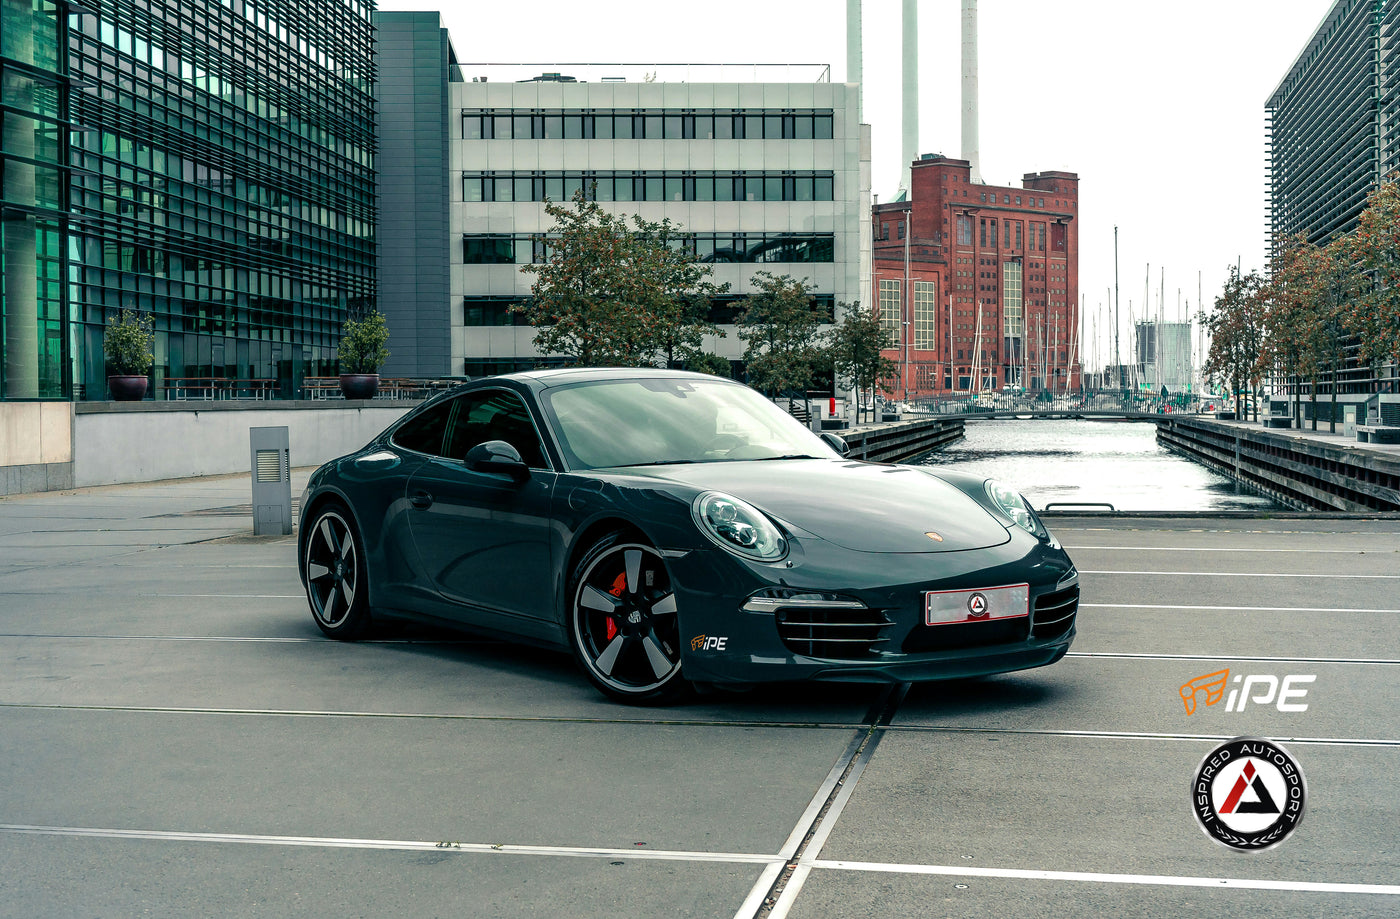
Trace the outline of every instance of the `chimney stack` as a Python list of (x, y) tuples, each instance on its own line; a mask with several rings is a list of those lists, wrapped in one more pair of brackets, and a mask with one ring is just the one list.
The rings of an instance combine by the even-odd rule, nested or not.
[(977, 0), (962, 0), (962, 120), (961, 124), (962, 142), (962, 158), (970, 162), (970, 181), (975, 184), (982, 184), (979, 160), (978, 115), (978, 101)]
[(900, 188), (905, 192), (907, 197), (912, 195), (911, 178), (911, 163), (918, 155), (918, 38), (916, 0), (903, 0), (902, 33), (903, 84), (902, 93), (902, 142), (901, 151), (903, 159)]
[(858, 84), (857, 97), (857, 123), (863, 123), (863, 77), (862, 10), (861, 0), (847, 0), (847, 71), (846, 82)]

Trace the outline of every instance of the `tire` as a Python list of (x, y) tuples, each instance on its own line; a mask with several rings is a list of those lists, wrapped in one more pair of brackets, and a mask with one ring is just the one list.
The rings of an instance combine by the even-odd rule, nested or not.
[(338, 503), (329, 503), (320, 508), (308, 532), (301, 560), (302, 576), (313, 618), (324, 634), (337, 640), (356, 640), (368, 633), (371, 623), (368, 601), (368, 579), (362, 541), (346, 508)]
[(661, 554), (655, 548), (616, 532), (596, 542), (578, 562), (569, 581), (567, 630), (576, 659), (592, 684), (611, 699), (628, 704), (657, 705), (678, 701), (689, 687), (682, 674), (679, 616), (670, 578)]

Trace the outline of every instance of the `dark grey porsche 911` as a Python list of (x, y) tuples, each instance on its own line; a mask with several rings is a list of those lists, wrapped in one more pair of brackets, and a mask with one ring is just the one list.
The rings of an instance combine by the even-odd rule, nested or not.
[(299, 568), (316, 624), (331, 638), (357, 639), (379, 618), (413, 618), (570, 649), (590, 681), (614, 700), (668, 702), (691, 683), (738, 687), (777, 680), (912, 681), (966, 677), (1042, 666), (1060, 660), (1073, 641), (1079, 575), (1067, 555), (1018, 493), (976, 476), (845, 459), (839, 438), (815, 434), (747, 386), (706, 375), (645, 369), (578, 369), (521, 373), (470, 382), (415, 409), (361, 450), (326, 464), (312, 475), (301, 505)]

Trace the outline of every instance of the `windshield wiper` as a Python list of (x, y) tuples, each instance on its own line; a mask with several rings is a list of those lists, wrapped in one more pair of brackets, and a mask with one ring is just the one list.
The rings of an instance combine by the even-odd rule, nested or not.
[(692, 464), (697, 461), (687, 459), (670, 459), (666, 460), (661, 460), (624, 464), (616, 464), (613, 468), (624, 468), (648, 466), (673, 465), (684, 464)]
[(801, 459), (819, 459), (820, 457), (804, 454), (788, 454), (759, 458), (758, 461), (788, 460)]

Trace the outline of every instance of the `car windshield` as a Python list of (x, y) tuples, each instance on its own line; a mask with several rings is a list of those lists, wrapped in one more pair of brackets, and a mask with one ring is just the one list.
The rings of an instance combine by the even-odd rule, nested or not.
[(838, 455), (800, 422), (747, 386), (714, 380), (657, 377), (588, 382), (546, 390), (542, 399), (570, 468), (585, 469), (652, 464), (713, 462), (808, 457), (832, 458)]

